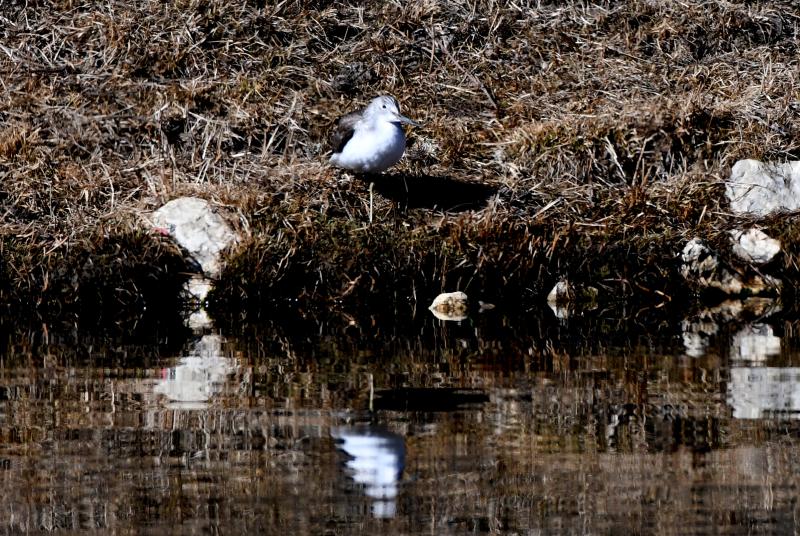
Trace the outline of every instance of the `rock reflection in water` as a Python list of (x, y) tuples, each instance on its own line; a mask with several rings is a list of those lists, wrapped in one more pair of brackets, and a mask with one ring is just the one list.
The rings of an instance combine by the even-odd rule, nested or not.
[(753, 419), (766, 418), (771, 416), (796, 419), (800, 416), (800, 367), (733, 367), (731, 371), (731, 377), (729, 385), (729, 402), (732, 408), (734, 417), (742, 419)]
[[(769, 359), (781, 355), (781, 339), (774, 335), (773, 327), (764, 323), (752, 323), (744, 326), (733, 335), (730, 346), (730, 356), (733, 363), (730, 373), (731, 377), (728, 386), (728, 400), (735, 418), (746, 419), (756, 419), (768, 417), (797, 418), (800, 414), (800, 368), (790, 367), (773, 367), (765, 366)], [(747, 364), (756, 366), (741, 366)]]
[(176, 366), (161, 369), (162, 379), (155, 384), (154, 391), (164, 396), (172, 403), (168, 406), (183, 409), (202, 409), (213, 395), (218, 392), (228, 376), (236, 372), (237, 368), (235, 361), (224, 356), (222, 352), (222, 338), (218, 335), (207, 334), (201, 337), (187, 356), (181, 357)]
[(727, 300), (714, 307), (704, 309), (690, 317), (682, 320), (681, 325), (682, 337), (686, 355), (697, 358), (704, 355), (712, 340), (719, 333), (721, 325), (751, 321), (743, 326), (733, 338), (731, 342), (731, 355), (733, 359), (755, 361), (780, 352), (780, 339), (774, 336), (770, 326), (761, 322), (752, 322), (753, 319), (762, 319), (781, 310), (781, 303), (771, 298), (752, 297), (742, 300)]
[(781, 351), (781, 339), (774, 335), (773, 329), (770, 325), (761, 323), (753, 323), (745, 326), (741, 329), (733, 336), (731, 344), (731, 359), (739, 361), (761, 362), (766, 360), (770, 357), (779, 355)]
[(405, 464), (405, 446), (403, 438), (399, 435), (372, 427), (336, 427), (331, 430), (331, 435), (338, 440), (338, 446), (349, 458), (346, 463), (349, 475), (356, 483), (364, 486), (364, 494), (373, 499), (372, 508), (373, 516), (380, 518), (390, 518), (396, 516), (396, 499), (398, 492), (398, 486)]

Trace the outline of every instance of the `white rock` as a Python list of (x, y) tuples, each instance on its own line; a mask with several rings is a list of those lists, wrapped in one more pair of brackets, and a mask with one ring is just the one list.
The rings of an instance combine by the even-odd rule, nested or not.
[(199, 332), (212, 327), (213, 323), (207, 313), (205, 306), (207, 296), (213, 286), (213, 282), (204, 276), (197, 274), (193, 274), (185, 284), (184, 289), (187, 294), (196, 300), (186, 321), (186, 325), (195, 332)]
[(443, 293), (437, 296), (429, 308), (436, 317), (443, 320), (462, 320), (467, 318), (468, 306), (468, 297), (464, 292), (458, 291), (450, 293)]
[(738, 294), (743, 290), (744, 286), (742, 282), (730, 272), (724, 268), (720, 267), (717, 257), (699, 238), (694, 238), (687, 243), (682, 252), (682, 260), (681, 273), (685, 279), (693, 282), (701, 287), (712, 287), (717, 288), (729, 294)]
[(730, 232), (732, 243), (734, 253), (743, 260), (759, 264), (764, 264), (770, 262), (781, 250), (781, 245), (780, 241), (771, 238), (763, 232), (757, 229), (751, 229), (747, 231), (734, 230)]
[(716, 255), (698, 238), (692, 238), (684, 248), (681, 255), (683, 263), (681, 267), (681, 273), (685, 279), (700, 287), (707, 288), (716, 288), (727, 294), (740, 294), (745, 291), (752, 294), (758, 294), (770, 288), (778, 288), (782, 285), (780, 281), (770, 276), (762, 276), (755, 274), (745, 278), (721, 265)]
[(205, 274), (209, 277), (214, 278), (218, 276), (222, 267), (220, 256), (221, 252), (240, 239), (223, 218), (213, 211), (210, 203), (201, 199), (189, 197), (185, 197), (172, 200), (153, 213), (151, 218), (152, 224), (156, 227), (163, 228), (177, 243), (188, 251), (197, 261)]
[(547, 297), (547, 303), (550, 308), (558, 319), (563, 320), (569, 318), (571, 312), (570, 307), (574, 297), (574, 292), (569, 282), (565, 280), (561, 280), (554, 285)]
[(718, 262), (716, 257), (711, 251), (699, 238), (695, 237), (687, 243), (682, 252), (682, 258), (683, 264), (681, 270), (682, 274), (685, 278), (689, 278), (693, 274), (704, 274), (713, 272), (718, 266)]
[(479, 307), (479, 312), (483, 312), (493, 310), (496, 308), (495, 304), (490, 303), (481, 301), (480, 300), (478, 301)]
[(794, 211), (800, 209), (800, 161), (794, 161), (783, 163), (765, 163), (755, 160), (739, 160), (732, 168), (730, 178), (726, 183), (726, 194), (729, 200), (732, 211), (737, 214), (748, 213), (763, 216), (779, 211)]
[(573, 296), (574, 294), (571, 286), (566, 280), (558, 281), (547, 296), (547, 302), (551, 307), (557, 304), (560, 304), (572, 301)]

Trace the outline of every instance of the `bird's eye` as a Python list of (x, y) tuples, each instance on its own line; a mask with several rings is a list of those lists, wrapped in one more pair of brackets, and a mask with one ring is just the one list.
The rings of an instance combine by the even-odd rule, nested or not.
[(381, 106), (383, 107), (381, 108), (386, 109), (387, 106), (385, 104)]

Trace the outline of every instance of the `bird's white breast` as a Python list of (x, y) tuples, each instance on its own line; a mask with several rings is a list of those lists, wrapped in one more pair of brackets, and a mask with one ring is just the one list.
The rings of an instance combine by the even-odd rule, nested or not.
[(405, 136), (403, 130), (397, 123), (388, 122), (378, 122), (372, 126), (359, 125), (355, 128), (353, 136), (345, 145), (340, 153), (335, 153), (331, 158), (331, 163), (338, 166), (360, 172), (373, 173), (384, 171), (398, 162), (401, 158), (405, 149)]

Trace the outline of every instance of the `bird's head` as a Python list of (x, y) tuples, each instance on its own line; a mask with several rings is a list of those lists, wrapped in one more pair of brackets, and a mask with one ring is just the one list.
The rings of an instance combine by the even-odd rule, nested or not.
[(371, 101), (366, 110), (366, 115), (380, 119), (384, 119), (394, 123), (402, 123), (420, 127), (421, 125), (415, 121), (399, 113), (399, 105), (396, 99), (392, 96), (386, 96), (379, 96)]

